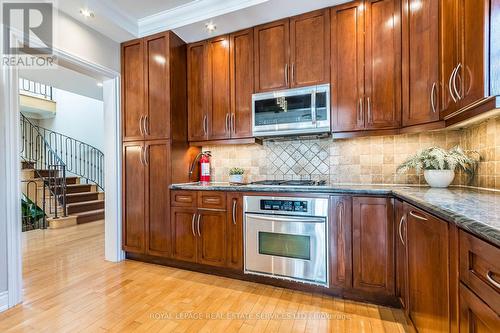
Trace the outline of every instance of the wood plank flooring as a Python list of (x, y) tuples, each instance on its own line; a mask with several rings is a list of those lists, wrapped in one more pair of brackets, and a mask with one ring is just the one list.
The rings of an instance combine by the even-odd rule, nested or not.
[(100, 221), (57, 230), (33, 231), (23, 234), (24, 266), (24, 303), (0, 314), (0, 332), (225, 332), (356, 332), (406, 332), (408, 328), (400, 310), (336, 299), (324, 295), (293, 291), (269, 286), (132, 261), (113, 263), (104, 261), (104, 223)]

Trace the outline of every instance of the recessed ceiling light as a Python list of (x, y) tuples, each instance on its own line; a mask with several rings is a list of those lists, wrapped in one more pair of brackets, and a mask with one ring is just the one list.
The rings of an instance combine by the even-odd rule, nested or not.
[(209, 22), (205, 24), (205, 27), (208, 32), (211, 33), (215, 31), (217, 29), (216, 24), (213, 23), (213, 22)]
[(94, 18), (95, 16), (94, 12), (89, 9), (85, 9), (83, 8), (81, 9), (80, 10), (80, 14), (86, 18)]
[(103, 83), (102, 82), (98, 82), (97, 85), (99, 87), (103, 87)]

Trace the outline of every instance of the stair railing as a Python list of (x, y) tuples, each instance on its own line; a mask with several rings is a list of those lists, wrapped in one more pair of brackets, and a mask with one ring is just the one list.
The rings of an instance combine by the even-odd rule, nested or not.
[[(21, 159), (25, 162), (33, 164), (33, 168), (36, 176), (42, 183), (43, 187), (42, 200), (42, 209), (45, 215), (48, 208), (48, 213), (53, 214), (54, 219), (58, 219), (61, 208), (63, 217), (67, 217), (66, 203), (66, 190), (67, 186), (66, 181), (66, 165), (45, 139), (39, 127), (30, 122), (24, 115), (21, 115), (21, 132), (22, 136), (21, 151)], [(35, 196), (37, 197), (41, 194), (36, 191)], [(49, 199), (47, 202), (47, 194), (49, 194)]]
[(95, 184), (104, 192), (104, 156), (103, 152), (91, 145), (57, 132), (33, 124), (25, 116), (21, 116), (22, 126), (28, 130), (23, 132), (23, 148), (33, 154), (32, 146), (38, 147), (33, 141), (33, 137), (30, 136), (34, 128), (38, 139), (46, 143), (46, 146), (50, 148), (49, 155), (52, 153), (66, 166), (65, 171), (81, 178), (88, 184)]

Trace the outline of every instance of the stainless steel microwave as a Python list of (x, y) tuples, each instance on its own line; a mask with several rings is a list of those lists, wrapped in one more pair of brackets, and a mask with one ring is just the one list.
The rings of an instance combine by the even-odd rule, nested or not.
[(253, 135), (256, 137), (262, 137), (327, 133), (331, 131), (330, 116), (330, 84), (320, 85), (265, 93), (253, 94), (252, 99), (252, 109)]

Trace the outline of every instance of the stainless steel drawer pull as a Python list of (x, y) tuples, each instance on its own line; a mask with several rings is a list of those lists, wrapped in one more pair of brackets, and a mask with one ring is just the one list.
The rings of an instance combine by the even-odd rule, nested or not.
[(417, 214), (413, 211), (412, 212), (411, 210), (410, 215), (420, 220), (427, 221), (428, 219)]
[(488, 271), (486, 275), (487, 280), (494, 286), (499, 289), (500, 289), (500, 283), (496, 282), (492, 276), (493, 273), (490, 271)]
[(432, 86), (431, 95), (431, 105), (433, 113), (435, 113), (437, 112), (436, 101), (435, 103), (436, 97), (435, 97), (437, 89), (437, 84), (435, 81)]
[(450, 78), (448, 84), (449, 91), (452, 98), (455, 103), (457, 103), (458, 100), (456, 99), (459, 97), (455, 97), (453, 89), (453, 84), (455, 77), (456, 72), (458, 69), (458, 67), (455, 67), (452, 72), (450, 76)]
[(232, 217), (232, 221), (234, 225), (238, 224), (236, 222), (237, 206), (237, 199), (233, 199)]
[(201, 236), (200, 227), (201, 214), (198, 215), (197, 224), (197, 228), (198, 236)]

